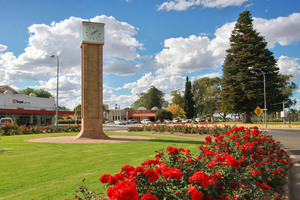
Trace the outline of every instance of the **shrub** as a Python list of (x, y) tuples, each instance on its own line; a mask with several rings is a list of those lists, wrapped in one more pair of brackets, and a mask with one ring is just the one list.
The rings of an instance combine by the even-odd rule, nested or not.
[(4, 135), (6, 136), (11, 135), (30, 134), (52, 133), (57, 132), (79, 132), (81, 129), (81, 125), (77, 125), (71, 126), (71, 125), (59, 127), (56, 130), (56, 127), (52, 126), (40, 127), (42, 126), (31, 126), (29, 127), (19, 126), (15, 124), (6, 124), (2, 126), (0, 126), (0, 135)]
[(128, 165), (123, 166), (120, 172), (114, 175), (104, 174), (100, 179), (101, 182), (108, 185), (107, 196), (103, 198), (108, 199), (120, 200), (130, 196), (130, 199), (220, 199), (267, 199), (279, 199), (281, 195), (275, 192), (284, 184), (286, 173), (293, 163), (288, 162), (288, 155), (284, 150), (280, 149), (279, 143), (274, 141), (271, 136), (261, 133), (257, 127), (249, 128), (239, 127), (235, 127), (228, 131), (217, 134), (213, 137), (209, 136), (205, 137), (205, 145), (200, 145), (198, 154), (191, 154), (189, 149), (178, 148), (170, 146), (164, 150), (158, 151), (154, 160), (146, 160), (139, 166), (135, 167)]
[(168, 111), (164, 109), (159, 109), (161, 110), (158, 110), (155, 116), (156, 120), (160, 120), (162, 123), (165, 119), (172, 120), (172, 112)]

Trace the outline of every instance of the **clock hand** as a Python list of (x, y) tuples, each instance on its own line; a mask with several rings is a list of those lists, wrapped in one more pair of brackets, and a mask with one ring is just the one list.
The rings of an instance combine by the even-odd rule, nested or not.
[(95, 30), (95, 31), (91, 33), (91, 35), (97, 32), (97, 30)]

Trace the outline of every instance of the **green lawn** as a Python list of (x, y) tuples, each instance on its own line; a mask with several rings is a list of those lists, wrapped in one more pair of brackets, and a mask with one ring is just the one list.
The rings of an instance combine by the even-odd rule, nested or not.
[[(45, 137), (63, 135), (75, 135), (78, 133), (61, 133), (59, 134), (31, 135), (9, 136), (4, 136), (0, 137), (0, 200), (22, 199), (27, 200), (36, 199), (40, 200), (44, 199), (51, 200), (59, 199), (60, 200), (68, 198), (73, 199), (74, 192), (77, 185), (82, 183), (82, 179), (86, 178), (85, 185), (91, 189), (98, 192), (105, 192), (104, 186), (99, 181), (100, 176), (106, 173), (112, 174), (118, 173), (123, 165), (129, 164), (135, 166), (140, 165), (143, 161), (154, 158), (155, 151), (169, 146), (175, 144), (186, 149), (189, 148), (192, 152), (203, 142), (190, 139), (183, 139), (150, 134), (156, 139), (148, 141), (141, 141), (117, 143), (77, 144), (32, 143), (24, 140), (36, 137)], [(114, 134), (121, 135), (125, 133), (106, 133), (110, 135)]]

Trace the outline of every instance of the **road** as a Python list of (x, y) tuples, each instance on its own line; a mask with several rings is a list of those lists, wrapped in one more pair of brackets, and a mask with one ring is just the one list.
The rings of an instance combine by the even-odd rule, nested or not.
[(116, 131), (121, 132), (125, 132), (125, 131), (127, 132), (128, 127), (135, 126), (134, 124), (128, 125), (123, 125), (107, 124), (103, 124), (103, 128), (104, 132), (114, 132)]
[(290, 192), (289, 197), (290, 200), (299, 200), (300, 198), (300, 130), (298, 129), (267, 129), (268, 134), (273, 136), (273, 137), (276, 141), (280, 141), (284, 148), (286, 150), (291, 154), (290, 156), (292, 160), (295, 164), (291, 170), (290, 169), (289, 178), (289, 188)]

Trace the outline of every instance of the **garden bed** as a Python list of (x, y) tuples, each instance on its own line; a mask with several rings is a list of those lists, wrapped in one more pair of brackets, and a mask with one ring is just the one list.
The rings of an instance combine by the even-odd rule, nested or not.
[(242, 127), (235, 127), (228, 131), (219, 132), (212, 137), (208, 135), (205, 139), (205, 145), (200, 145), (197, 153), (191, 154), (189, 149), (185, 149), (178, 147), (170, 146), (164, 150), (158, 151), (154, 159), (145, 161), (139, 166), (135, 167), (128, 165), (122, 166), (120, 173), (113, 175), (105, 174), (99, 179), (103, 183), (108, 184), (107, 194), (102, 196), (103, 199), (113, 199), (117, 200), (126, 199), (138, 200), (157, 199), (209, 199), (286, 199), (285, 189), (287, 176), (286, 175), (288, 171), (293, 164), (288, 161), (289, 156), (285, 151), (281, 149), (279, 143), (273, 140), (271, 136), (266, 135), (259, 131), (257, 127), (248, 128)]

